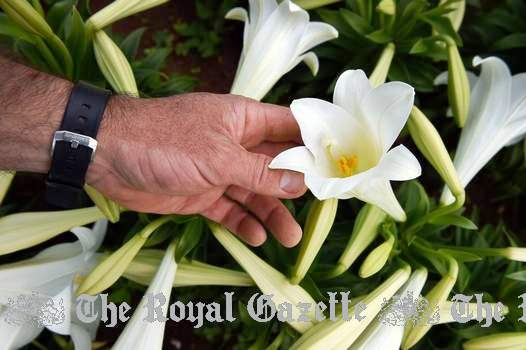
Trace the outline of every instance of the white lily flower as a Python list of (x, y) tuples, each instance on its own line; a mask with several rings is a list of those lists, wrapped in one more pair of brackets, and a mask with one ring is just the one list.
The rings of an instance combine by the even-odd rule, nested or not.
[[(526, 72), (512, 76), (505, 62), (495, 56), (482, 59), (476, 56), (473, 61), (474, 66), (482, 65), (481, 74), (472, 87), (470, 108), (466, 124), (462, 131), (454, 160), (454, 164), (462, 184), (464, 188), (488, 162), (496, 154), (504, 147), (520, 141), (526, 133)], [(445, 203), (453, 203), (453, 198), (450, 192), (445, 188), (441, 200)]]
[[(377, 316), (371, 324), (366, 329), (349, 349), (350, 350), (364, 350), (371, 349), (394, 350), (398, 350), (402, 341), (404, 330), (404, 325), (392, 325), (383, 321), (382, 317)], [(409, 297), (416, 301), (420, 296), (421, 292), (427, 279), (427, 270), (424, 268), (419, 268), (413, 272), (408, 280), (397, 293), (394, 299), (399, 300)], [(388, 313), (395, 309), (396, 304), (392, 304), (384, 311)]]
[[(76, 349), (91, 349), (91, 342), (94, 338), (98, 325), (98, 321), (86, 325), (78, 319), (74, 311), (77, 300), (73, 295), (76, 288), (78, 276), (85, 274), (94, 267), (97, 261), (96, 251), (102, 243), (106, 232), (107, 220), (100, 220), (90, 229), (83, 227), (78, 227), (71, 230), (79, 239), (75, 242), (55, 245), (44, 250), (32, 258), (14, 263), (0, 266), (0, 279), (2, 283), (0, 287), (0, 303), (3, 307), (0, 311), (0, 349), (5, 350), (17, 349), (31, 342), (45, 327), (53, 332), (64, 335), (71, 335)], [(9, 315), (11, 311), (18, 312), (23, 310), (10, 310), (10, 300), (15, 302), (20, 298), (29, 298), (32, 302), (37, 298), (43, 301), (53, 300), (53, 306), (63, 306), (63, 317), (55, 323), (42, 325), (22, 322), (18, 323), (9, 322)], [(29, 317), (39, 315), (26, 315)]]
[(336, 84), (333, 103), (311, 98), (295, 100), (290, 106), (299, 125), (305, 146), (296, 147), (282, 152), (271, 162), (270, 167), (276, 169), (287, 169), (304, 173), (306, 185), (319, 200), (331, 198), (346, 199), (354, 197), (379, 207), (397, 220), (403, 221), (407, 218), (393, 192), (390, 181), (402, 181), (417, 178), (421, 173), (421, 167), (414, 155), (403, 145), (390, 149), (407, 121), (414, 99), (414, 91), (412, 87), (402, 82), (388, 82), (373, 89), (363, 70), (348, 70), (341, 75)]
[(226, 18), (245, 22), (243, 48), (231, 93), (241, 95), (259, 100), (263, 98), (280, 78), (302, 61), (308, 65), (313, 74), (317, 73), (319, 64), (316, 54), (307, 51), (324, 42), (338, 37), (338, 33), (334, 27), (322, 22), (309, 22), (309, 13), (288, 0), (284, 0), (278, 5), (276, 0), (249, 0), (250, 16), (245, 9), (239, 7), (231, 10), (227, 13)]
[(153, 350), (162, 348), (165, 326), (165, 322), (156, 321), (151, 322), (147, 320), (148, 312), (147, 302), (149, 297), (156, 296), (162, 294), (167, 301), (161, 306), (163, 312), (163, 316), (167, 317), (168, 305), (175, 276), (177, 269), (177, 264), (175, 260), (175, 244), (172, 243), (167, 250), (156, 274), (139, 305), (115, 344), (111, 350), (126, 350), (131, 349), (140, 350), (144, 349)]

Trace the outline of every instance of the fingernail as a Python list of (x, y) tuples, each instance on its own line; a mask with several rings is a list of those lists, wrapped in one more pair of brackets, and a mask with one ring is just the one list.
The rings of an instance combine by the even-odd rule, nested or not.
[(302, 174), (290, 172), (284, 172), (281, 178), (280, 183), (280, 188), (284, 191), (290, 193), (296, 193), (302, 190), (304, 185), (304, 182)]

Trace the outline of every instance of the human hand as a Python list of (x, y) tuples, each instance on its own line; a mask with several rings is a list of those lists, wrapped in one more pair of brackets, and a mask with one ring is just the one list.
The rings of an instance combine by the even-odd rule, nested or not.
[(287, 209), (277, 198), (293, 198), (301, 196), (306, 190), (302, 174), (290, 171), (269, 169), (268, 164), (276, 154), (301, 142), (299, 127), (288, 108), (262, 103), (239, 96), (195, 93), (160, 99), (136, 99), (125, 97), (113, 97), (109, 104), (99, 132), (99, 145), (95, 159), (88, 171), (87, 182), (108, 197), (131, 210), (153, 213), (200, 214), (225, 226), (251, 245), (260, 245), (266, 240), (265, 225), (284, 246), (294, 246), (301, 238), (301, 229)]

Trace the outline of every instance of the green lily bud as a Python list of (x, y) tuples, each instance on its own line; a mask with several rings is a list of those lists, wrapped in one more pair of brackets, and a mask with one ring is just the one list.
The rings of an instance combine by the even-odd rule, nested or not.
[(87, 22), (95, 31), (100, 30), (117, 21), (124, 18), (168, 2), (168, 0), (116, 0), (99, 11), (89, 18)]
[(470, 87), (467, 73), (461, 58), (457, 45), (454, 40), (448, 37), (443, 37), (447, 45), (448, 61), (448, 95), (453, 114), (458, 126), (463, 127), (466, 122), (469, 110), (470, 98)]
[(321, 201), (315, 199), (312, 203), (305, 224), (303, 236), (297, 260), (292, 272), (290, 280), (292, 284), (297, 284), (301, 282), (308, 271), (331, 229), (335, 218), (338, 204), (338, 200), (333, 198)]
[(54, 35), (53, 31), (46, 21), (30, 3), (26, 1), (16, 0), (0, 0), (0, 6), (9, 17), (14, 22), (24, 29), (46, 39), (52, 39)]
[(526, 332), (509, 332), (505, 333), (498, 333), (486, 336), (471, 339), (463, 344), (463, 350), (503, 350), (507, 349), (512, 350), (517, 350), (524, 349), (524, 345), (526, 344)]
[[(205, 285), (237, 286), (241, 287), (248, 286), (253, 286), (254, 282), (249, 275), (244, 272), (222, 268), (217, 266), (211, 265), (195, 260), (182, 259), (178, 266), (178, 270), (174, 282), (174, 287)], [(145, 286), (149, 285), (155, 274), (161, 262), (164, 251), (156, 249), (142, 249), (131, 262), (122, 276)]]
[(100, 69), (106, 79), (116, 92), (131, 96), (138, 97), (139, 93), (132, 69), (125, 56), (120, 49), (104, 31), (97, 31), (94, 36), (94, 46), (95, 56)]
[[(455, 31), (458, 31), (460, 27), (464, 17), (465, 12), (466, 2), (465, 0), (459, 0), (452, 2), (447, 6), (453, 11), (448, 12), (446, 15), (450, 20)], [(449, 0), (440, 0), (440, 4), (442, 4), (448, 1)]]
[(82, 226), (104, 218), (102, 212), (96, 207), (71, 210), (48, 212), (33, 212), (12, 214), (0, 218), (0, 255), (8, 254), (14, 252), (34, 246), (55, 237), (60, 234), (66, 232), (75, 227)]
[(394, 16), (396, 12), (396, 4), (394, 0), (381, 0), (379, 4), (377, 5), (376, 10), (386, 15), (390, 16)]
[[(284, 275), (275, 269), (254, 253), (222, 226), (212, 222), (208, 222), (209, 227), (215, 237), (219, 242), (248, 274), (263, 293), (269, 295), (273, 295), (272, 300), (276, 306), (283, 303), (289, 303), (294, 306), (300, 303), (306, 303), (317, 304), (314, 300), (301, 286), (292, 284)], [(313, 326), (312, 321), (303, 322), (297, 321), (287, 322), (299, 332), (303, 333)], [(306, 316), (310, 321), (315, 319), (314, 308), (311, 308)], [(292, 309), (292, 320), (297, 320), (299, 316), (299, 312), (296, 307)]]
[(120, 217), (121, 207), (116, 203), (106, 198), (99, 192), (92, 187), (86, 184), (84, 188), (85, 191), (92, 200), (93, 202), (106, 217), (110, 222), (115, 223), (119, 221)]
[(15, 171), (0, 171), (0, 204), (2, 204), (3, 200), (5, 197), (9, 189), (13, 179), (15, 175)]
[(369, 80), (374, 87), (378, 86), (382, 84), (386, 81), (387, 77), (395, 52), (395, 45), (392, 43), (388, 43), (384, 49), (369, 79)]
[(77, 295), (86, 294), (95, 295), (105, 290), (115, 283), (122, 275), (126, 270), (139, 251), (153, 232), (165, 223), (171, 220), (171, 216), (164, 216), (150, 223), (146, 226), (138, 233), (116, 251), (107, 257), (86, 276), (80, 284), (76, 292)]
[(410, 133), (415, 143), (421, 152), (440, 175), (448, 187), (456, 198), (461, 200), (460, 207), (463, 203), (464, 197), (464, 189), (459, 179), (455, 168), (447, 150), (438, 132), (431, 122), (427, 118), (417, 107), (413, 107), (407, 124)]
[(449, 295), (455, 284), (458, 277), (458, 272), (459, 268), (456, 260), (448, 256), (447, 259), (449, 267), (448, 266), (448, 271), (442, 278), (428, 293), (425, 297), (429, 304), (422, 316), (424, 321), (419, 324), (408, 324), (405, 330), (404, 338), (402, 344), (402, 349), (409, 349), (415, 345), (430, 329), (433, 326), (426, 321), (431, 318), (437, 308), (446, 302)]
[(329, 273), (329, 279), (340, 275), (349, 269), (352, 264), (369, 245), (373, 242), (377, 235), (379, 226), (385, 219), (387, 215), (384, 211), (375, 206), (368, 204), (366, 204), (360, 211), (356, 219), (350, 239), (344, 251), (340, 257), (335, 268)]
[(321, 349), (344, 350), (348, 349), (373, 320), (377, 314), (381, 311), (384, 300), (389, 300), (409, 278), (411, 271), (410, 265), (406, 265), (395, 272), (383, 283), (365, 297), (362, 301), (367, 307), (360, 315), (365, 318), (359, 320), (355, 317), (347, 321), (341, 317), (336, 320), (326, 319), (310, 329), (299, 338), (292, 346), (289, 350), (317, 350)]
[(370, 252), (360, 267), (359, 272), (359, 276), (363, 278), (367, 278), (375, 274), (382, 269), (387, 262), (391, 252), (394, 245), (395, 239), (393, 235), (390, 235), (387, 241), (383, 243)]

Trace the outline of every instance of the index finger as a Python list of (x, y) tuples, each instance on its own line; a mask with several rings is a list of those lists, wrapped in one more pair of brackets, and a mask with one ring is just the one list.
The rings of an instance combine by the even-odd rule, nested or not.
[(254, 101), (247, 102), (245, 113), (245, 128), (241, 143), (244, 147), (251, 147), (259, 144), (265, 141), (274, 142), (289, 142), (302, 143), (301, 140), (300, 128), (293, 115), (290, 108), (266, 103), (262, 103)]

